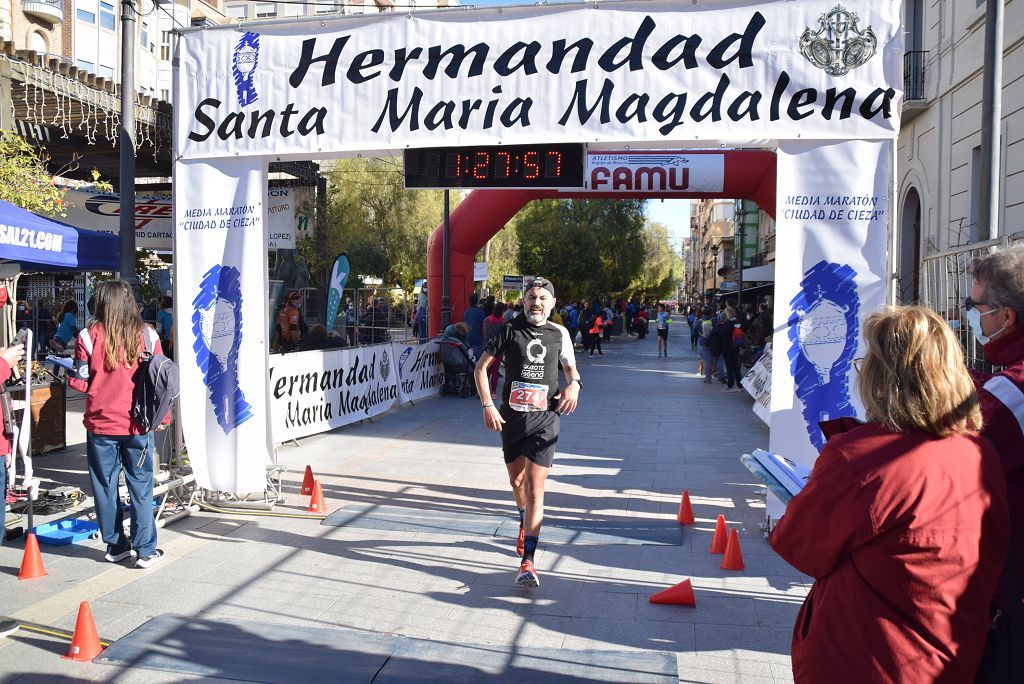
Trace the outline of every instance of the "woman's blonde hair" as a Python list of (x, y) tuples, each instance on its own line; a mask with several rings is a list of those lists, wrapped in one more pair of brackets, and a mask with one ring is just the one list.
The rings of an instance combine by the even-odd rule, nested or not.
[(867, 353), (860, 370), (860, 392), (868, 419), (898, 431), (920, 429), (940, 437), (979, 430), (982, 424), (979, 400), (963, 359), (962, 350), (947, 322), (931, 310), (916, 306), (892, 307), (869, 316), (864, 322), (863, 336), (867, 346)]
[(95, 290), (95, 312), (92, 324), (102, 324), (104, 335), (104, 368), (111, 372), (119, 365), (129, 368), (135, 364), (142, 351), (142, 337), (143, 323), (130, 284), (121, 280), (113, 280), (100, 283)]

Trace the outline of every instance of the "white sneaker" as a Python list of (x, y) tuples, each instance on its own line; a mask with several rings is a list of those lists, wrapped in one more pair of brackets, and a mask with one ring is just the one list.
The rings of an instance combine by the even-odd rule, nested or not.
[(117, 563), (130, 557), (137, 557), (137, 553), (134, 549), (130, 549), (117, 554), (106, 553), (104, 557), (106, 561), (113, 563)]
[(136, 563), (136, 567), (146, 569), (164, 560), (164, 552), (157, 548), (154, 553), (151, 555), (143, 557), (139, 557)]

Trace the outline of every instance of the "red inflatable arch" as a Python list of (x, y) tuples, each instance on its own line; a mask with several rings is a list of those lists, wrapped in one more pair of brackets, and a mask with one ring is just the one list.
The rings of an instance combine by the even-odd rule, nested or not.
[[(502, 190), (476, 190), (470, 193), (450, 215), (450, 262), (449, 287), (453, 322), (461, 320), (463, 310), (468, 305), (468, 296), (474, 289), (474, 259), (479, 250), (528, 202), (539, 199), (679, 199), (712, 198), (746, 199), (754, 201), (774, 218), (776, 203), (776, 161), (774, 152), (757, 150), (730, 150), (719, 152), (687, 152), (687, 154), (725, 154), (724, 188), (722, 193), (688, 193), (675, 191), (621, 192)], [(431, 235), (428, 244), (427, 270), (430, 332), (433, 336), (440, 331), (443, 257), (443, 223)], [(536, 274), (552, 278), (557, 287), (557, 274)]]

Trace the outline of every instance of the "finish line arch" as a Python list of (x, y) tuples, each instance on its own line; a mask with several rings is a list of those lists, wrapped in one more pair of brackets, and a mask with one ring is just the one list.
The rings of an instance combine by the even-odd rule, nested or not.
[[(474, 259), (479, 250), (529, 202), (544, 199), (683, 199), (716, 198), (753, 200), (774, 219), (776, 203), (776, 156), (773, 151), (757, 150), (727, 150), (705, 151), (679, 150), (688, 156), (717, 155), (724, 157), (723, 191), (718, 193), (670, 191), (625, 192), (500, 190), (474, 190), (451, 212), (449, 243), (449, 289), (453, 322), (460, 320), (468, 301), (468, 294), (474, 290)], [(431, 235), (428, 242), (427, 275), (430, 331), (433, 336), (440, 331), (443, 281), (443, 223)]]
[[(359, 389), (346, 376), (311, 373), (271, 379), (268, 338), (267, 211), (264, 200), (269, 162), (348, 157), (415, 148), (585, 143), (593, 150), (721, 149), (774, 156), (777, 267), (770, 448), (802, 464), (812, 463), (822, 442), (818, 420), (857, 412), (851, 362), (858, 350), (860, 320), (884, 302), (893, 271), (888, 252), (896, 221), (890, 214), (901, 101), (903, 42), (900, 0), (769, 0), (619, 1), (318, 17), (181, 30), (174, 61), (174, 295), (182, 311), (175, 332), (182, 388), (179, 414), (198, 486), (241, 494), (262, 490), (276, 446), (270, 419), (272, 398), (304, 413), (363, 415), (392, 399), (396, 375), (389, 350), (361, 367)], [(527, 201), (547, 197), (699, 197), (705, 194), (595, 193), (567, 192), (475, 192), (455, 212), (453, 305), (463, 304), (467, 266), (482, 243)], [(771, 210), (772, 183), (736, 180), (753, 170), (738, 162), (720, 196), (748, 198)], [(437, 279), (437, 239), (431, 244), (430, 277)]]

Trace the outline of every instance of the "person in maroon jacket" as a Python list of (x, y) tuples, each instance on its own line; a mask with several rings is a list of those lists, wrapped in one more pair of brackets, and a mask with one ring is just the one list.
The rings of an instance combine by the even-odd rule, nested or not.
[(997, 681), (1002, 677), (995, 673), (1002, 669), (1024, 673), (1024, 553), (1024, 245), (976, 258), (972, 263), (973, 283), (969, 298), (964, 302), (965, 315), (987, 361), (1003, 368), (996, 374), (973, 373), (978, 388), (984, 422), (982, 433), (994, 446), (1000, 457), (1008, 490), (1013, 545), (993, 607), (993, 629), (998, 631), (1004, 644), (1000, 647), (995, 636), (987, 649), (984, 667), (988, 681)]
[[(87, 432), (87, 459), (101, 537), (107, 545), (106, 560), (115, 563), (137, 555), (136, 567), (147, 568), (162, 560), (163, 552), (156, 548), (157, 534), (152, 508), (153, 494), (153, 476), (152, 433), (144, 433), (130, 416), (134, 385), (133, 378), (143, 349), (162, 354), (157, 332), (142, 322), (130, 285), (123, 281), (106, 281), (96, 288), (94, 318), (76, 339), (75, 370), (68, 382), (72, 387), (87, 394), (83, 421)], [(118, 494), (118, 479), (123, 467), (131, 499), (131, 539), (124, 535), (123, 517)]]
[(962, 361), (961, 348), (945, 320), (922, 307), (902, 307), (871, 315), (863, 324), (867, 356), (858, 362), (861, 395), (868, 421), (841, 432), (822, 428), (831, 435), (817, 460), (806, 487), (792, 499), (769, 539), (774, 550), (796, 568), (816, 580), (798, 615), (791, 643), (795, 682), (830, 683), (901, 682), (905, 683), (972, 682), (981, 659), (988, 621), (988, 605), (996, 587), (1009, 543), (1009, 518), (1004, 480), (996, 451), (978, 433), (982, 415), (974, 388)]
[[(0, 542), (2, 544), (5, 530), (6, 498), (8, 485), (7, 478), (8, 468), (13, 457), (11, 440), (3, 428), (4, 423), (2, 414), (0, 417), (0, 452), (4, 455), (0, 462), (0, 507)], [(0, 349), (0, 391), (12, 373), (12, 367), (24, 357), (24, 344), (18, 343), (8, 347)], [(0, 618), (0, 637), (5, 637), (17, 631), (19, 625), (17, 621), (5, 618)]]

